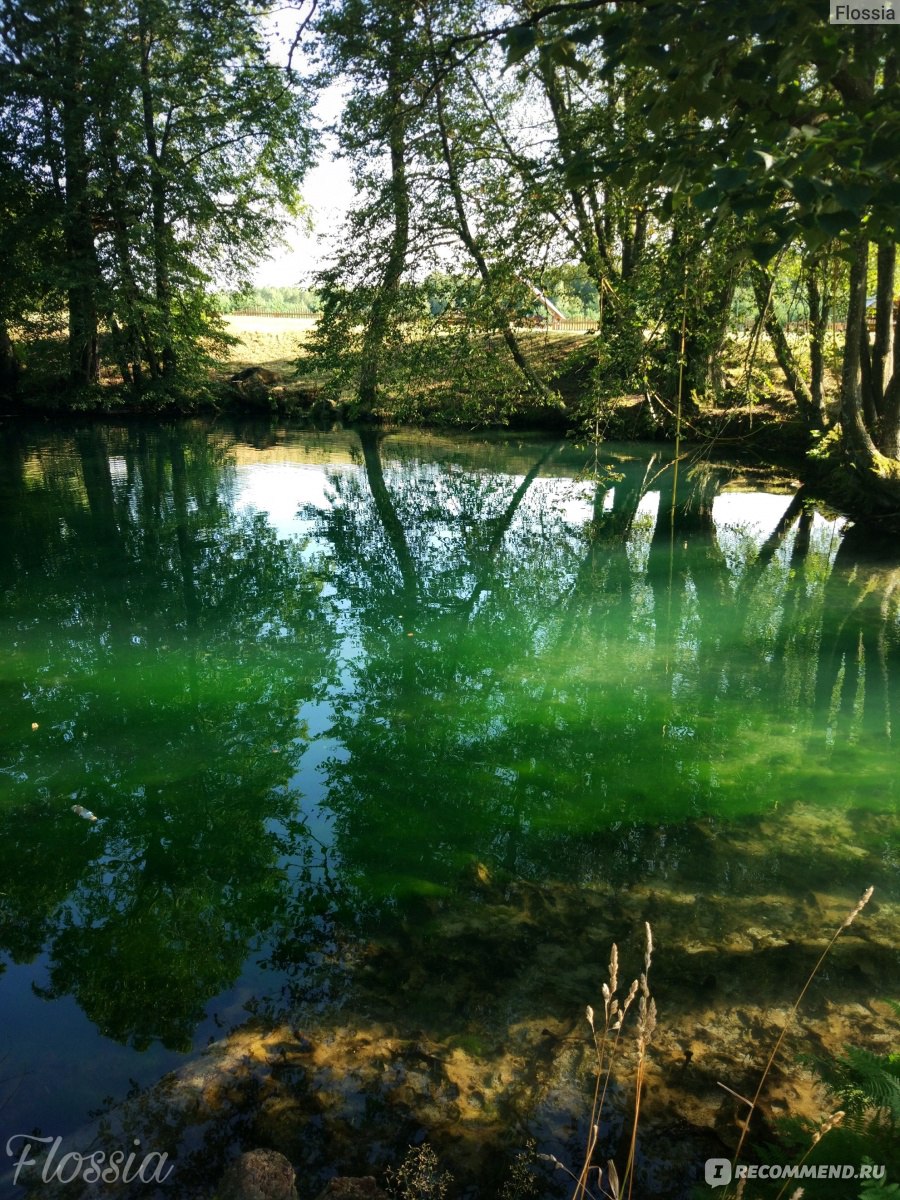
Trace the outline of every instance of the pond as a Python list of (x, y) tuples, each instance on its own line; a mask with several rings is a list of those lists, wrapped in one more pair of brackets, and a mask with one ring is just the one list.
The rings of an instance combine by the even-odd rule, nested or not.
[[(180, 1157), (163, 1195), (209, 1195), (220, 1165), (236, 1148), (276, 1145), (296, 1164), (301, 1198), (314, 1196), (328, 1174), (377, 1172), (406, 1144), (430, 1141), (470, 1195), (496, 1195), (510, 1156), (529, 1139), (569, 1161), (585, 1139), (591, 1103), (583, 1009), (598, 1006), (612, 942), (618, 943), (626, 985), (642, 968), (645, 921), (655, 933), (651, 981), (659, 1012), (637, 1169), (643, 1196), (682, 1195), (713, 1151), (729, 1157), (741, 1108), (716, 1082), (751, 1095), (773, 1038), (825, 943), (868, 884), (875, 899), (838, 943), (807, 997), (766, 1100), (768, 1117), (817, 1108), (811, 1076), (791, 1069), (799, 1054), (891, 1045), (891, 1000), (900, 997), (897, 742), (900, 713), (900, 556), (809, 501), (791, 478), (708, 453), (676, 463), (669, 448), (611, 444), (589, 449), (536, 436), (355, 432), (188, 423), (6, 425), (0, 486), (0, 1131), (88, 1139), (116, 1123)], [(608, 1156), (620, 1152), (630, 1094), (625, 1071), (602, 1127)]]

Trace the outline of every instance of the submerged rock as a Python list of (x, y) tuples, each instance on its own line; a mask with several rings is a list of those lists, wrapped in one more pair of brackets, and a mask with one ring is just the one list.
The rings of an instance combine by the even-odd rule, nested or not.
[(297, 1192), (294, 1185), (295, 1177), (293, 1168), (285, 1156), (274, 1150), (258, 1149), (244, 1154), (227, 1169), (217, 1192), (217, 1200), (297, 1200)]

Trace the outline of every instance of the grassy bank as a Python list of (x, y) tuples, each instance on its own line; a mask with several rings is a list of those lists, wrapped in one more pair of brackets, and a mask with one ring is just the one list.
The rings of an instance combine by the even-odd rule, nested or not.
[[(410, 371), (399, 386), (384, 392), (373, 418), (386, 424), (567, 429), (593, 436), (624, 439), (673, 439), (678, 423), (676, 399), (648, 392), (605, 396), (603, 371), (596, 366), (596, 340), (591, 333), (537, 329), (519, 331), (518, 338), (530, 366), (550, 390), (548, 400), (531, 394), (502, 346), (488, 335), (456, 343), (454, 333), (426, 338), (419, 370)], [(306, 416), (320, 422), (357, 419), (352, 390), (327, 373), (310, 348), (316, 320), (289, 317), (226, 315), (221, 342), (205, 347), (205, 355), (192, 374), (173, 384), (150, 385), (141, 394), (124, 388), (110, 368), (94, 389), (71, 390), (64, 381), (65, 347), (61, 338), (47, 338), (32, 351), (7, 410), (106, 415), (132, 413), (176, 415), (208, 410)], [(764, 346), (753, 346), (753, 366), (748, 368), (750, 346), (746, 335), (737, 334), (728, 341), (720, 366), (721, 399), (681, 415), (682, 437), (732, 448), (751, 445), (762, 453), (795, 456), (807, 448), (807, 436), (797, 420), (794, 401), (779, 380), (777, 363)], [(837, 379), (829, 378), (830, 392), (836, 392)]]

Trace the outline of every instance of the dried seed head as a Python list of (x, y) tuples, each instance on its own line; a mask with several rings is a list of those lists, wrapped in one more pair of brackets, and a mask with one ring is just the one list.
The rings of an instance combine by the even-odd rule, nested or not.
[(874, 891), (874, 887), (870, 885), (863, 894), (853, 910), (848, 914), (843, 923), (842, 928), (848, 928), (870, 900)]
[(638, 991), (638, 981), (633, 981), (626, 997), (621, 1011), (623, 1017), (633, 1001)]
[(790, 1196), (789, 1200), (801, 1200), (804, 1194), (804, 1188), (801, 1186), (796, 1189)]
[(617, 990), (618, 980), (618, 953), (617, 946), (614, 942), (611, 948), (611, 952), (609, 966), (609, 984), (610, 990), (613, 994)]
[(842, 1123), (846, 1114), (843, 1110), (839, 1110), (829, 1116), (813, 1137), (811, 1145), (816, 1145), (829, 1131)]
[(594, 1011), (591, 1005), (586, 1005), (586, 1017), (589, 1024), (592, 1030), (594, 1029)]

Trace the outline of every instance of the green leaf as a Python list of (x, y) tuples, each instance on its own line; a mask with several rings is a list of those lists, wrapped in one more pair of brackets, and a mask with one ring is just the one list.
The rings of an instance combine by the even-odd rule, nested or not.
[(749, 244), (749, 249), (752, 256), (760, 265), (765, 266), (773, 259), (780, 249), (779, 243), (763, 242), (753, 242)]
[(743, 168), (731, 167), (726, 166), (715, 169), (712, 173), (712, 178), (715, 185), (726, 191), (735, 190), (743, 186), (748, 180), (749, 176), (747, 171)]
[(771, 170), (776, 161), (776, 156), (769, 152), (759, 149), (753, 149), (748, 156), (751, 160), (755, 157), (760, 159), (763, 163), (766, 171)]
[(846, 211), (821, 212), (815, 215), (816, 224), (832, 237), (838, 237), (846, 231), (858, 227), (859, 223), (856, 214)]
[(832, 194), (842, 208), (858, 214), (863, 210), (871, 198), (873, 189), (863, 184), (852, 185), (848, 184), (834, 184), (832, 190)]
[(597, 165), (593, 157), (586, 151), (580, 151), (572, 156), (565, 168), (566, 179), (570, 186), (580, 187), (594, 179)]
[(811, 180), (801, 177), (790, 181), (789, 185), (798, 203), (806, 207), (814, 205), (819, 200), (819, 192)]
[(537, 34), (534, 27), (522, 25), (511, 28), (502, 40), (507, 56), (507, 65), (514, 65), (522, 60), (533, 50), (537, 43)]
[(710, 212), (720, 207), (723, 203), (727, 203), (725, 195), (718, 188), (710, 188), (694, 197), (694, 207), (700, 212)]

